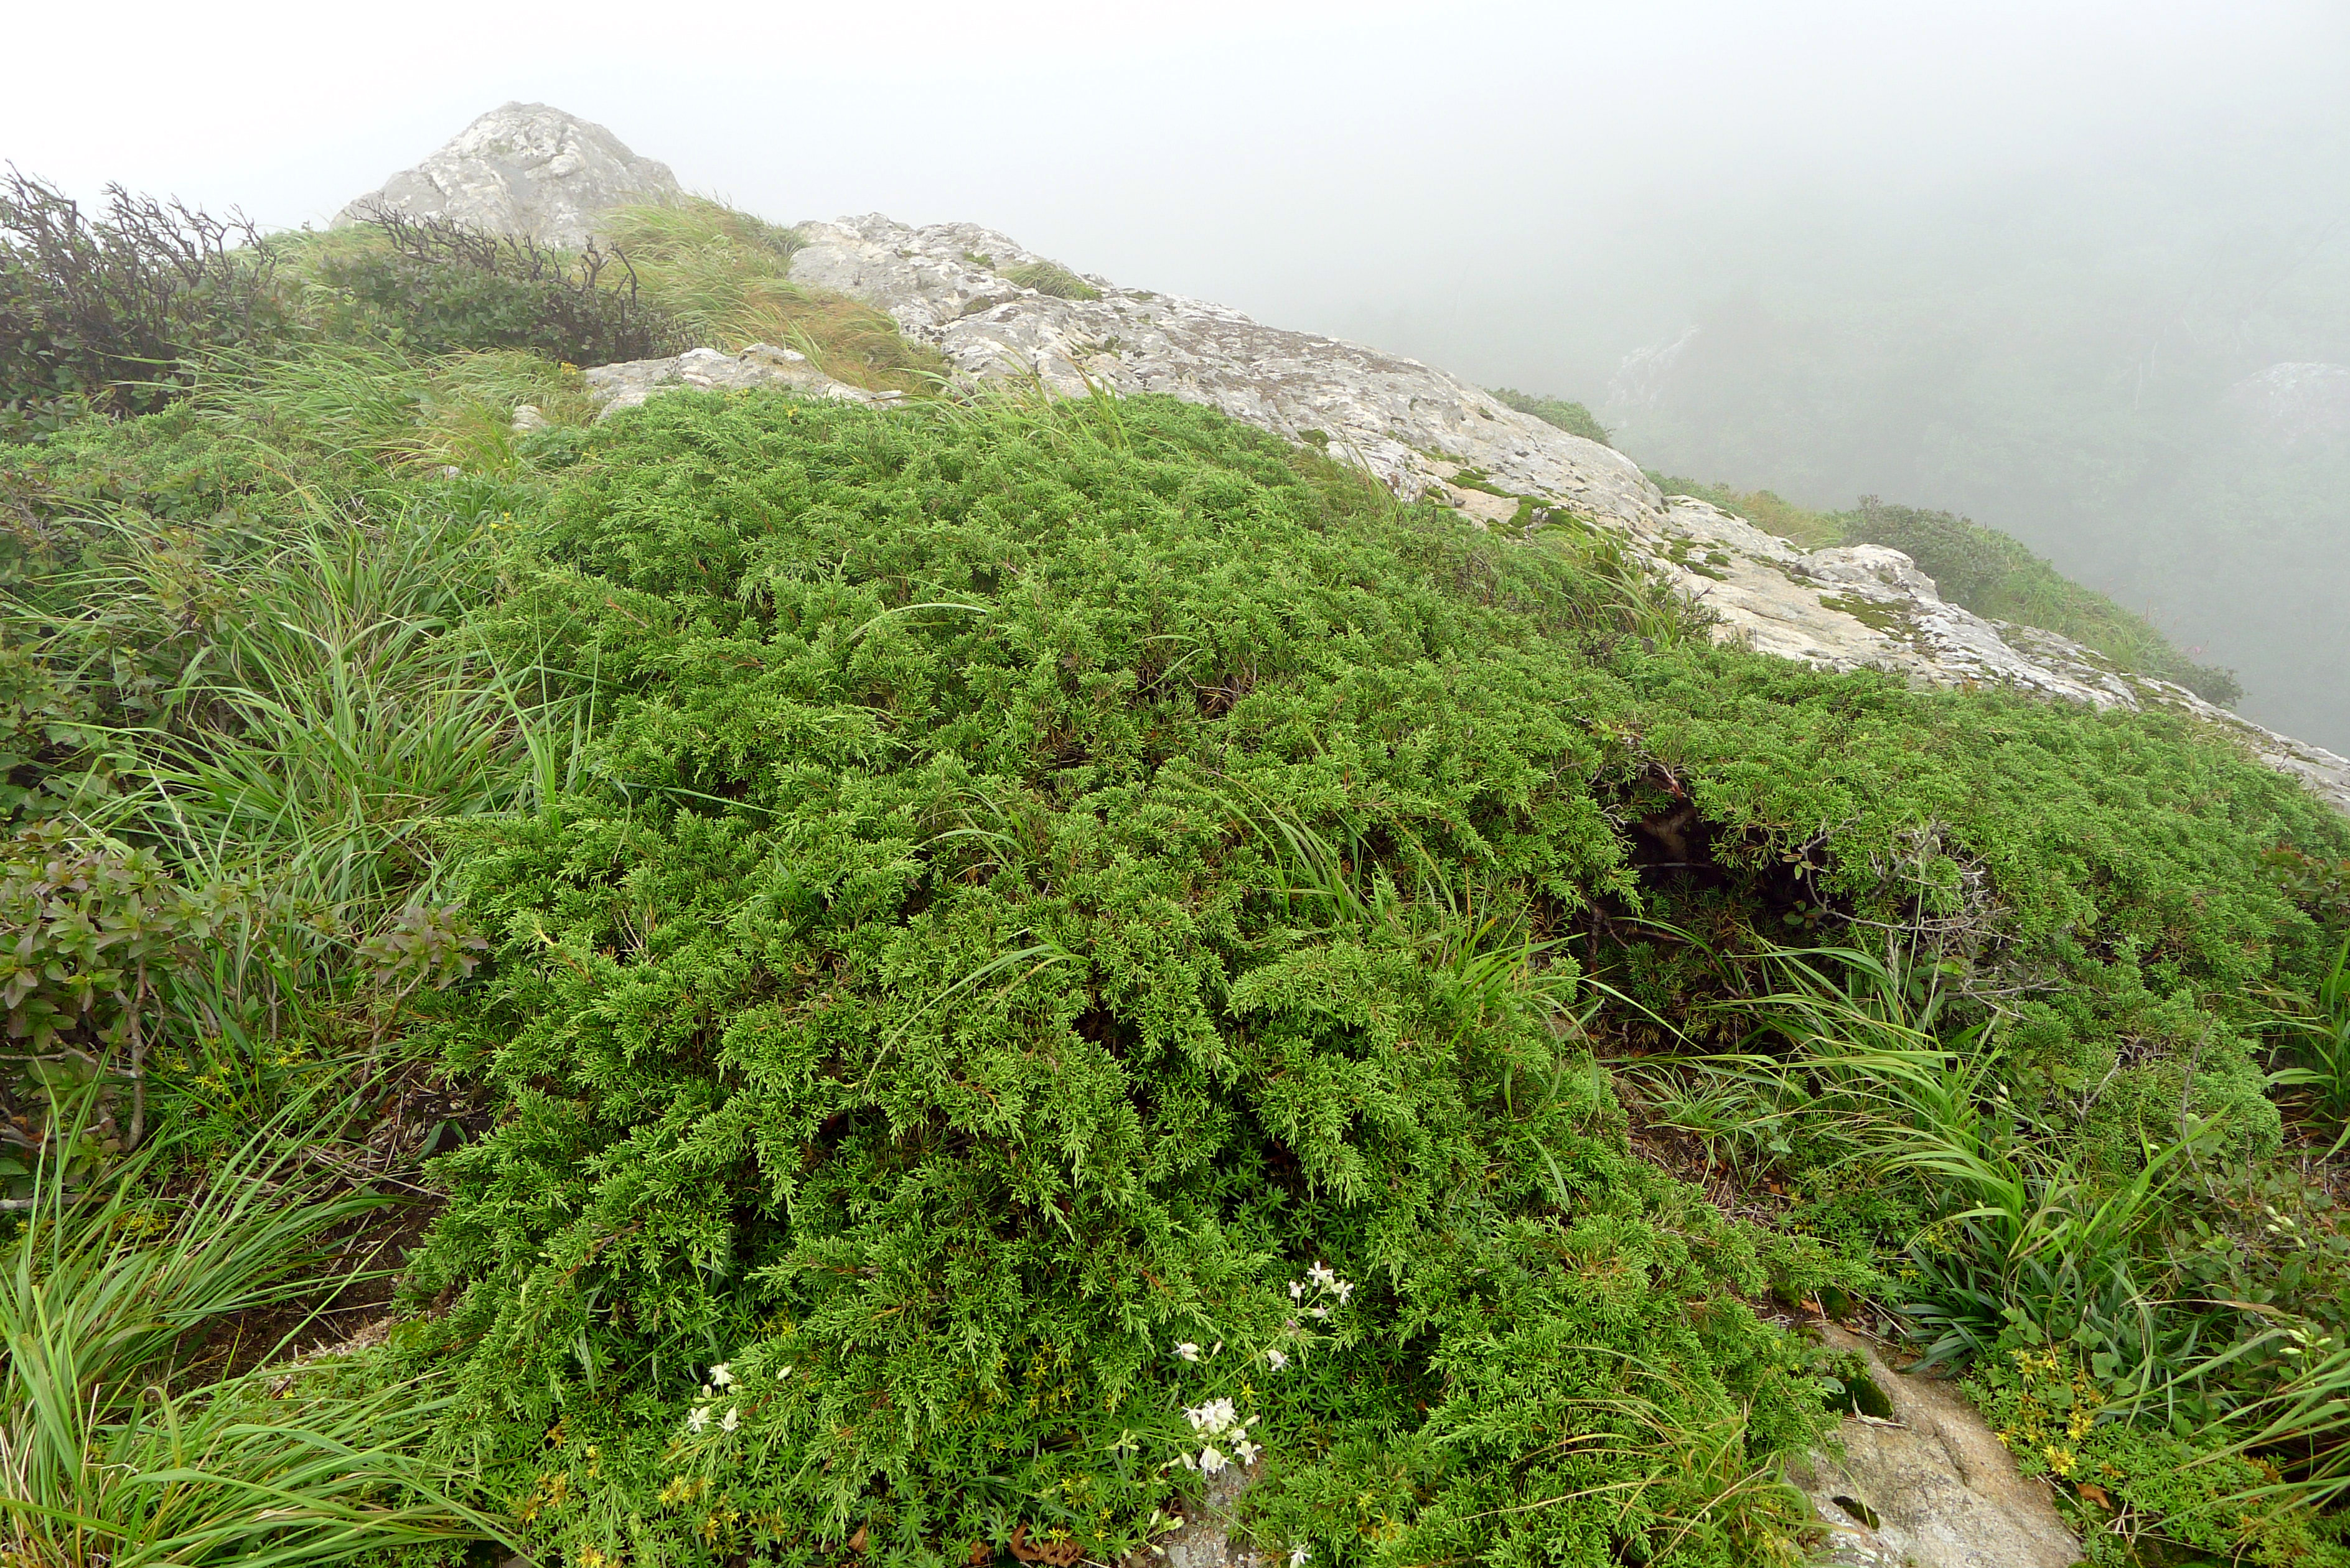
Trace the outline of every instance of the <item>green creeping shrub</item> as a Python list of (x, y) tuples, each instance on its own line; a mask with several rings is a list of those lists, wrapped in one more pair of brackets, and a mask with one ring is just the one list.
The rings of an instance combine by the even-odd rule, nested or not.
[(486, 235), (443, 218), (414, 217), (387, 209), (375, 213), (365, 224), (377, 243), (327, 245), (316, 260), (317, 311), (330, 334), (346, 337), (380, 330), (414, 353), (429, 355), (492, 348), (533, 350), (562, 362), (590, 365), (675, 354), (693, 346), (690, 336), (670, 314), (639, 298), (637, 280), (625, 254), (591, 245), (577, 258), (549, 251), (525, 238)]
[(1795, 1516), (1770, 1476), (1826, 1418), (1808, 1353), (1746, 1305), (1770, 1284), (1752, 1235), (1628, 1154), (1607, 1085), (1555, 1032), (1577, 971), (1550, 934), (1599, 892), (1632, 897), (1620, 845), (1587, 783), (1615, 764), (1563, 690), (1610, 589), (1561, 554), (1499, 547), (1426, 508), (1388, 515), (1313, 456), (1167, 400), (1100, 410), (869, 415), (754, 397), (669, 400), (604, 426), (542, 524), (548, 554), (484, 631), (600, 683), (585, 788), (528, 819), (450, 827), (470, 905), (498, 938), (475, 985), (430, 996), (452, 1070), (487, 1073), (509, 1107), (496, 1131), (439, 1166), (452, 1202), (415, 1265), (415, 1290), (453, 1298), (434, 1331), (473, 1392), (450, 1438), (493, 1469), (528, 1529), (572, 1560), (967, 1562), (1014, 1545), (1114, 1561), (1201, 1474), (1261, 1449), (1260, 1538), (1324, 1563), (1497, 1553), (1565, 1563), (1755, 1562), (1784, 1550)]
[[(2102, 982), (2062, 1024), (2078, 1048), (2104, 1048), (2173, 994), (2192, 1010), (2260, 981), (2301, 917), (2260, 864), (2273, 845), (2350, 848), (2326, 808), (2178, 722), (1824, 674), (1687, 639), (1651, 652), (1621, 634), (1620, 587), (1571, 540), (1514, 546), (1347, 484), (1326, 459), (1169, 400), (871, 412), (749, 395), (667, 398), (599, 427), (557, 484), (502, 603), (475, 624), (502, 667), (546, 670), (597, 715), (571, 787), (529, 815), (448, 825), (457, 879), (493, 950), (471, 983), (416, 996), (453, 1072), (487, 1075), (506, 1106), (495, 1131), (439, 1164), (451, 1203), (412, 1269), (413, 1290), (449, 1303), (416, 1353), (458, 1357), (470, 1395), (445, 1439), (487, 1468), (535, 1538), (574, 1559), (971, 1562), (1008, 1548), (1110, 1560), (1145, 1540), (1201, 1470), (1263, 1450), (1246, 1507), (1261, 1545), (1323, 1563), (1468, 1557), (1565, 1564), (1792, 1562), (1794, 1519), (1776, 1466), (1819, 1432), (1827, 1388), (1811, 1355), (1745, 1304), (1770, 1289), (1859, 1283), (1864, 1271), (1799, 1238), (1759, 1240), (1630, 1154), (1607, 1080), (1562, 1039), (1585, 937), (1600, 913), (1762, 905), (1801, 863), (1806, 900), (1885, 922), (1980, 918), (2025, 969)], [(2101, 1093), (2174, 1115), (2239, 1087), (2186, 1013), (2116, 1061)], [(1638, 826), (1688, 809), (1704, 874), (1637, 868)]]
[(1523, 392), (1511, 388), (1491, 388), (1491, 395), (1509, 408), (1535, 417), (1570, 433), (1606, 445), (1611, 444), (1611, 434), (1582, 402)]

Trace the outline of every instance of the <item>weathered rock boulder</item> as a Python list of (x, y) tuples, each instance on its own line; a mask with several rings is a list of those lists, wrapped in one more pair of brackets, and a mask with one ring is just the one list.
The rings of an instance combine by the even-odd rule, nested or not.
[(1408, 498), (1433, 493), (1486, 527), (1518, 528), (1523, 501), (1614, 530), (1661, 576), (1715, 611), (1720, 638), (1833, 669), (1886, 669), (1922, 685), (2002, 684), (2101, 707), (2164, 706), (2186, 711), (2350, 812), (2350, 761), (2256, 726), (2178, 686), (2116, 668), (2094, 651), (2044, 631), (1994, 623), (1941, 599), (1931, 581), (1902, 553), (1873, 545), (1807, 552), (1700, 501), (1663, 497), (1628, 457), (1503, 406), (1482, 389), (1412, 359), (1315, 335), (1266, 327), (1227, 306), (1087, 278), (1099, 298), (1066, 298), (1022, 286), (1008, 275), (1045, 259), (996, 232), (961, 223), (912, 228), (877, 214), (806, 224), (791, 275), (875, 304), (972, 380), (1030, 376), (1061, 391), (1168, 392), (1360, 463)]
[(2003, 1445), (1950, 1383), (1892, 1372), (1871, 1344), (1829, 1324), (1823, 1331), (1834, 1347), (1864, 1355), (1871, 1380), (1890, 1404), (1890, 1417), (1847, 1417), (1838, 1433), (1841, 1454), (1818, 1454), (1789, 1477), (1811, 1499), (1829, 1533), (1827, 1562), (1844, 1568), (2064, 1568), (2082, 1560), (2081, 1546), (2058, 1515), (2045, 1485), (2021, 1476)]
[(546, 245), (577, 249), (595, 234), (595, 221), (618, 206), (673, 200), (681, 190), (667, 165), (636, 155), (607, 129), (546, 105), (510, 102), (482, 116), (414, 168), (394, 174), (377, 191), (353, 200), (331, 220), (334, 227), (346, 227), (380, 211), (447, 218), (491, 234), (521, 237)]
[(751, 345), (737, 355), (702, 347), (674, 357), (616, 363), (586, 370), (589, 399), (598, 406), (599, 421), (622, 409), (639, 406), (650, 397), (668, 390), (776, 388), (834, 400), (882, 405), (901, 400), (904, 395), (897, 391), (869, 392), (827, 376), (799, 352), (762, 343)]

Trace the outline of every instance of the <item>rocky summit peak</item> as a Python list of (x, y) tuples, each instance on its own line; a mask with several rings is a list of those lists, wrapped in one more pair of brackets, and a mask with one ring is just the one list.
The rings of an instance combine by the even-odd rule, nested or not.
[(450, 218), (487, 233), (529, 238), (543, 244), (577, 248), (593, 234), (596, 219), (618, 206), (673, 199), (681, 189), (667, 165), (637, 155), (606, 128), (545, 104), (509, 102), (483, 115), (415, 167), (394, 174), (380, 189), (355, 199), (335, 216), (333, 227), (348, 226), (380, 210)]

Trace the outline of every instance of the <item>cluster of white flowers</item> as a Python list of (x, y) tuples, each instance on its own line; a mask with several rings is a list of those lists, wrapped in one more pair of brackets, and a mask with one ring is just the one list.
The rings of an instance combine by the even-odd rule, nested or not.
[[(715, 1391), (732, 1386), (736, 1381), (729, 1363), (718, 1363), (711, 1367), (708, 1381), (702, 1386), (700, 1401), (687, 1414), (688, 1431), (697, 1434), (704, 1432), (712, 1418), (711, 1402), (715, 1396)], [(730, 1403), (719, 1417), (719, 1428), (722, 1432), (732, 1433), (738, 1429), (740, 1423), (740, 1409)]]
[(1344, 1305), (1349, 1301), (1356, 1286), (1318, 1259), (1308, 1270), (1304, 1280), (1293, 1280), (1288, 1282), (1288, 1292), (1293, 1302), (1304, 1303), (1310, 1291), (1315, 1299), (1302, 1307), (1306, 1314), (1324, 1321), (1331, 1315), (1332, 1304)]
[[(1235, 1462), (1244, 1467), (1253, 1464), (1263, 1449), (1248, 1437), (1246, 1421), (1240, 1417), (1231, 1398), (1219, 1398), (1183, 1411), (1194, 1432), (1209, 1439), (1196, 1457), (1187, 1449), (1178, 1458), (1184, 1468), (1213, 1475)], [(1220, 1444), (1230, 1447), (1229, 1455)]]

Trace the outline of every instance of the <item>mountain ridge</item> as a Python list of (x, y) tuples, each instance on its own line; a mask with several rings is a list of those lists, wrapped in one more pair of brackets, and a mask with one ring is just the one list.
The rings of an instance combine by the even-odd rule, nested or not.
[[(2260, 726), (2173, 682), (2144, 675), (2053, 631), (1988, 619), (1947, 601), (1906, 553), (1872, 544), (1806, 550), (1702, 499), (1663, 494), (1630, 457), (1506, 405), (1482, 388), (1416, 359), (1323, 335), (1269, 327), (1224, 306), (1072, 272), (999, 231), (966, 222), (910, 226), (879, 213), (797, 223), (791, 281), (847, 296), (888, 313), (906, 337), (938, 351), (965, 384), (1025, 379), (1061, 396), (1164, 392), (1358, 462), (1407, 502), (1431, 494), (1488, 528), (1524, 536), (1554, 525), (1606, 528), (1651, 570), (1714, 612), (1716, 639), (1832, 670), (1883, 669), (1920, 685), (2002, 684), (2101, 708), (2168, 708), (2224, 732), (2266, 765), (2295, 776), (2338, 808), (2350, 813), (2350, 759)], [(509, 105), (482, 117), (418, 168), (461, 168), (483, 148), (531, 141), (552, 115), (634, 157), (603, 129), (538, 105)], [(546, 202), (591, 220), (603, 176), (584, 162), (559, 171), (550, 161)], [(443, 215), (510, 232), (525, 215), (463, 193), (449, 198)], [(1048, 267), (1077, 286), (1034, 287)]]

